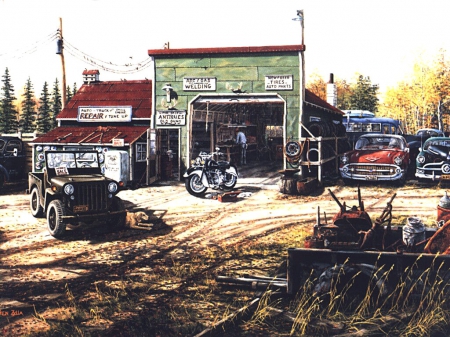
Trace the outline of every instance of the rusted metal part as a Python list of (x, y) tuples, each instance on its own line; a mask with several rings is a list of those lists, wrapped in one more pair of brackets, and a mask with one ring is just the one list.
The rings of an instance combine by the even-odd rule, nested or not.
[(213, 196), (213, 199), (217, 199), (220, 202), (232, 201), (236, 201), (237, 200), (237, 196), (242, 193), (242, 190), (234, 190), (236, 191), (232, 191), (221, 193), (218, 194)]
[(438, 253), (449, 254), (450, 242), (450, 220), (448, 220), (442, 227), (438, 229), (434, 235), (430, 238), (424, 249), (424, 252), (434, 254)]

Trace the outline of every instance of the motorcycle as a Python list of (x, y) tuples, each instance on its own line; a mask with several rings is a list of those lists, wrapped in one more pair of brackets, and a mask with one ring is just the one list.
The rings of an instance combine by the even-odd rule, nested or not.
[(191, 167), (187, 170), (183, 176), (185, 179), (185, 185), (186, 189), (191, 195), (200, 196), (204, 194), (209, 187), (215, 190), (220, 189), (231, 189), (236, 185), (238, 174), (236, 166), (227, 161), (217, 161), (213, 158), (216, 157), (223, 156), (223, 153), (219, 152), (221, 148), (215, 148), (216, 151), (211, 153), (201, 152), (197, 158), (191, 161)]

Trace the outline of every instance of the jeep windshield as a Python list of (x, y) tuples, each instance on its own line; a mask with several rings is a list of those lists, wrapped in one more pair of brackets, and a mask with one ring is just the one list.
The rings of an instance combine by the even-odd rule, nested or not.
[(46, 159), (47, 167), (52, 169), (63, 168), (88, 169), (86, 168), (99, 168), (98, 156), (98, 152), (63, 152), (46, 152)]

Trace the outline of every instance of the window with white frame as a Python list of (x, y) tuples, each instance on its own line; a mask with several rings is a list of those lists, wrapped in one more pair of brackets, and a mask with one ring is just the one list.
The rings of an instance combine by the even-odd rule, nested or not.
[(136, 162), (142, 162), (146, 161), (147, 153), (146, 147), (146, 143), (136, 143)]

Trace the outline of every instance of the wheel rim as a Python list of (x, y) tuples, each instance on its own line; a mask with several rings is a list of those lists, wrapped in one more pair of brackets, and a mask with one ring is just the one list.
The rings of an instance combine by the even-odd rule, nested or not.
[(190, 180), (190, 186), (193, 191), (197, 193), (198, 193), (202, 192), (205, 188), (201, 181), (201, 180), (200, 176), (196, 175), (194, 175)]
[(226, 187), (230, 187), (234, 185), (235, 184), (237, 180), (236, 176), (232, 175), (231, 174), (231, 179), (224, 184)]

